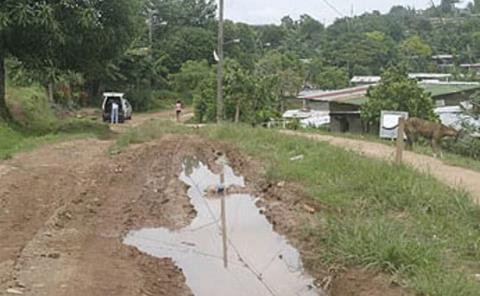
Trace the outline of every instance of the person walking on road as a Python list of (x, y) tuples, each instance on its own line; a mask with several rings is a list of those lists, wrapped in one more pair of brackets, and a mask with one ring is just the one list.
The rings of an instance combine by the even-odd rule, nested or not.
[(119, 105), (115, 102), (113, 102), (111, 108), (111, 123), (114, 124), (118, 124), (119, 113)]
[(181, 101), (179, 100), (177, 100), (175, 110), (176, 108), (176, 119), (177, 123), (180, 123), (181, 118), (182, 106)]

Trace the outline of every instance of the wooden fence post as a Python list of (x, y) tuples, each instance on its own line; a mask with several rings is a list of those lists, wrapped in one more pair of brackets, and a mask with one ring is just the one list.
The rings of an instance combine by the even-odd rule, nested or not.
[(397, 164), (401, 164), (403, 160), (403, 153), (405, 144), (404, 141), (405, 122), (405, 118), (403, 116), (399, 118), (398, 130), (397, 134), (397, 138), (396, 157), (396, 162)]

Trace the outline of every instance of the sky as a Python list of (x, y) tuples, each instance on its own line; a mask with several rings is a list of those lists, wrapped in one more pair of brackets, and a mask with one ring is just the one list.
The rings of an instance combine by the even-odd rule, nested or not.
[[(239, 22), (243, 22), (251, 24), (263, 24), (278, 23), (283, 16), (289, 15), (295, 19), (302, 14), (308, 14), (326, 24), (331, 24), (341, 14), (347, 16), (351, 16), (352, 8), (355, 15), (361, 14), (367, 11), (378, 10), (382, 12), (388, 12), (393, 5), (400, 5), (414, 7), (417, 9), (422, 9), (431, 5), (431, 0), (224, 0), (226, 18)], [(435, 4), (439, 4), (441, 0), (435, 0)], [(329, 2), (338, 12), (328, 5)], [(468, 2), (468, 0), (464, 0), (463, 2)]]

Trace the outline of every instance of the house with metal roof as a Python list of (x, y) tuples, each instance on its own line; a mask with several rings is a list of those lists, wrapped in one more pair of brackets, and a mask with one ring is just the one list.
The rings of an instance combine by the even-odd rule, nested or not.
[[(369, 128), (361, 121), (360, 114), (361, 105), (368, 101), (367, 92), (372, 85), (362, 85), (354, 87), (339, 90), (329, 91), (313, 90), (301, 92), (298, 98), (304, 101), (304, 105), (309, 109), (319, 111), (328, 111), (331, 117), (330, 124), (330, 130), (337, 132), (367, 132)], [(457, 106), (462, 102), (468, 100), (473, 93), (480, 90), (480, 83), (472, 82), (457, 82), (425, 81), (418, 84), (430, 93), (437, 107), (450, 106)]]
[(330, 130), (337, 132), (363, 132), (365, 128), (360, 118), (360, 106), (368, 99), (366, 95), (370, 85), (364, 85), (360, 86), (338, 90), (330, 91), (305, 91), (300, 93), (299, 98), (303, 100), (305, 106), (310, 109), (318, 111), (328, 111), (330, 115)]
[(469, 63), (465, 64), (461, 64), (460, 67), (467, 70), (475, 72), (479, 74), (480, 74), (480, 63)]
[(447, 68), (451, 68), (454, 66), (454, 62), (455, 56), (451, 54), (440, 54), (432, 56), (432, 60), (434, 64), (439, 70), (443, 70)]
[[(453, 74), (441, 73), (408, 73), (409, 78), (414, 79), (421, 82), (424, 81), (439, 81), (437, 82), (445, 81), (449, 81), (453, 78)], [(381, 76), (354, 76), (350, 81), (352, 85), (358, 86), (363, 85), (370, 85), (379, 83), (381, 80)]]

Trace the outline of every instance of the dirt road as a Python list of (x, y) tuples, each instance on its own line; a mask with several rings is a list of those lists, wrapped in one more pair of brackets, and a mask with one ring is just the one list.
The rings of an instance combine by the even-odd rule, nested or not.
[[(158, 260), (151, 258), (121, 244), (120, 238), (128, 228), (138, 224), (163, 224), (173, 227), (184, 224), (189, 217), (190, 206), (186, 198), (177, 200), (173, 203), (168, 204), (168, 195), (185, 196), (183, 187), (176, 182), (175, 174), (181, 164), (175, 156), (181, 141), (165, 141), (162, 145), (162, 155), (158, 158), (155, 150), (146, 150), (139, 155), (133, 153), (111, 158), (106, 153), (112, 142), (93, 139), (86, 139), (46, 146), (29, 153), (19, 154), (12, 159), (0, 164), (0, 295), (8, 295), (20, 292), (25, 295), (145, 295), (189, 295), (183, 276), (169, 260)], [(152, 118), (167, 117), (166, 113), (142, 115), (126, 125), (115, 127), (117, 131), (140, 124)], [(159, 197), (154, 195), (152, 186), (169, 189)], [(178, 215), (165, 215), (164, 211), (174, 212)], [(158, 288), (163, 282), (169, 289)], [(157, 178), (151, 179), (153, 169)]]
[[(434, 176), (443, 182), (451, 186), (470, 192), (476, 203), (480, 203), (480, 172), (473, 171), (463, 168), (445, 164), (442, 160), (408, 151), (405, 151), (404, 156), (405, 162), (420, 171), (428, 173)], [(286, 134), (295, 135), (304, 137), (315, 140), (327, 142), (335, 146), (341, 147), (367, 156), (393, 161), (395, 158), (395, 148), (384, 144), (371, 142), (317, 134), (309, 134), (287, 131), (285, 131)]]
[[(171, 259), (154, 258), (122, 243), (123, 236), (131, 230), (147, 227), (160, 227), (176, 230), (188, 225), (196, 215), (187, 193), (186, 185), (179, 180), (183, 159), (192, 155), (214, 169), (218, 150), (226, 152), (235, 171), (246, 177), (247, 189), (260, 198), (262, 210), (278, 232), (287, 236), (290, 242), (303, 254), (309, 253), (308, 243), (301, 240), (303, 223), (315, 220), (308, 210), (317, 206), (303, 199), (301, 191), (291, 184), (267, 184), (257, 176), (260, 169), (257, 164), (228, 145), (207, 140), (195, 135), (187, 136), (166, 135), (154, 142), (131, 147), (120, 155), (109, 156), (107, 150), (114, 140), (84, 139), (44, 146), (34, 151), (16, 155), (13, 159), (0, 163), (0, 295), (21, 295), (44, 296), (164, 295), (173, 296), (192, 295), (184, 275)], [(320, 267), (310, 267), (310, 273), (321, 283), (328, 283), (333, 295), (409, 295), (397, 287), (392, 287), (382, 275), (360, 271), (350, 271), (344, 276), (334, 277)], [(114, 127), (119, 134), (129, 126), (137, 126), (153, 118), (172, 116), (168, 113), (135, 116), (133, 121), (124, 126)]]

